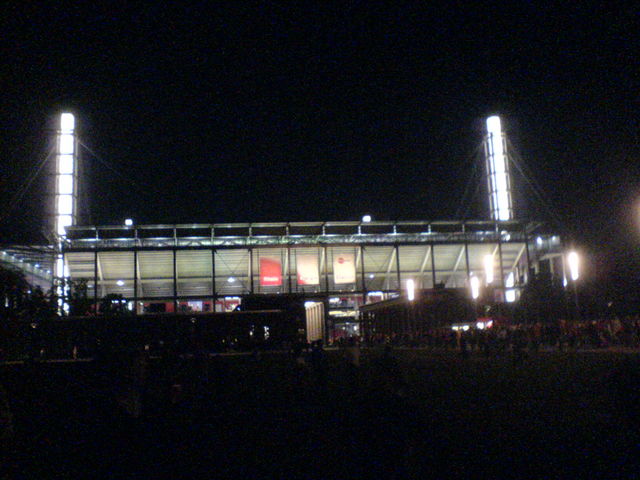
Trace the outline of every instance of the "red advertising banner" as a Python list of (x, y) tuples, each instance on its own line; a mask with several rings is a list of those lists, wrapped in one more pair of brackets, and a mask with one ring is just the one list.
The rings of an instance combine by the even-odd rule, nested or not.
[(282, 285), (282, 267), (281, 262), (278, 258), (263, 257), (259, 259), (260, 267), (260, 286), (278, 286)]

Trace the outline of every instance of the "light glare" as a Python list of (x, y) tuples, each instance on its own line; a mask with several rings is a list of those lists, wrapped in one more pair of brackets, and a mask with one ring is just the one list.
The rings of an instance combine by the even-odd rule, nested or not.
[(471, 292), (472, 297), (475, 301), (479, 296), (479, 289), (480, 285), (479, 282), (479, 278), (476, 276), (472, 276), (470, 280)]
[(71, 134), (61, 134), (59, 138), (59, 154), (74, 154), (74, 136)]
[(63, 195), (69, 194), (73, 194), (73, 175), (58, 175), (58, 189), (57, 193)]
[(58, 215), (56, 223), (57, 223), (56, 228), (57, 234), (61, 236), (66, 235), (66, 232), (65, 227), (73, 225), (72, 224), (72, 219), (71, 215)]
[(415, 298), (415, 287), (414, 280), (412, 279), (408, 279), (406, 283), (407, 292), (407, 296), (409, 301), (413, 301)]
[(59, 159), (58, 174), (74, 174), (74, 162), (73, 155), (69, 154), (59, 155)]
[[(515, 302), (516, 298), (516, 293), (515, 289), (510, 288), (505, 291), (505, 297), (506, 301), (510, 303)], [(513, 287), (515, 284), (515, 278), (514, 273), (512, 270), (508, 275), (505, 282), (505, 287)]]
[(575, 281), (579, 279), (579, 257), (577, 252), (573, 251), (568, 254), (567, 259), (569, 265), (571, 280)]
[(68, 132), (72, 132), (75, 128), (75, 119), (73, 114), (69, 113), (62, 113), (61, 116), (60, 123), (60, 127), (61, 131)]
[(484, 265), (486, 282), (487, 284), (491, 284), (493, 282), (494, 278), (494, 260), (493, 255), (485, 255), (484, 260)]
[(73, 200), (71, 195), (58, 195), (58, 215), (71, 215), (73, 208)]

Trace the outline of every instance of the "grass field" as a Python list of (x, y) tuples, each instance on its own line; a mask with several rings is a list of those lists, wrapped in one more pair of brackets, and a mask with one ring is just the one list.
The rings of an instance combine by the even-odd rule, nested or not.
[[(287, 355), (270, 354), (258, 359), (249, 356), (212, 358), (207, 361), (151, 362), (142, 416), (133, 419), (117, 404), (131, 384), (126, 365), (109, 371), (94, 363), (15, 365), (0, 367), (1, 383), (7, 391), (15, 419), (16, 442), (7, 464), (9, 478), (76, 478), (88, 473), (93, 477), (202, 478), (353, 478), (429, 478), (487, 476), (495, 477), (637, 478), (640, 448), (640, 355), (616, 353), (542, 353), (517, 363), (510, 357), (461, 359), (457, 354), (405, 350), (393, 352), (394, 360), (382, 361), (379, 352), (364, 352), (360, 370), (350, 369), (339, 352), (327, 352), (326, 378), (312, 367), (300, 367)], [(183, 394), (169, 402), (169, 391), (172, 384), (181, 384)]]

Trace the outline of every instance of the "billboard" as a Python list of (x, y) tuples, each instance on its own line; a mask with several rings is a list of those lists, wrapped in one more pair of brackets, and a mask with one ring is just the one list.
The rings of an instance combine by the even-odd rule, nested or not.
[(280, 259), (271, 257), (263, 257), (259, 259), (260, 275), (260, 286), (278, 286), (282, 285), (282, 267)]
[(319, 278), (318, 259), (317, 255), (298, 255), (296, 258), (297, 282), (298, 285), (319, 285)]
[(334, 284), (347, 284), (356, 282), (355, 261), (354, 253), (346, 253), (344, 254), (338, 254), (334, 256), (333, 262)]

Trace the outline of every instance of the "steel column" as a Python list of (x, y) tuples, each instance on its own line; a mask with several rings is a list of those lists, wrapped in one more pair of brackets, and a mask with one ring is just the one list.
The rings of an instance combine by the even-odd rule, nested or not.
[(254, 278), (253, 271), (253, 248), (249, 248), (249, 267), (248, 271), (250, 279), (250, 293), (253, 294), (254, 292), (254, 281), (253, 276)]
[[(526, 255), (527, 264), (526, 275), (526, 282), (527, 284), (530, 280), (531, 274), (531, 267), (530, 254), (528, 241), (528, 237), (526, 229), (526, 225), (523, 229), (525, 243)], [(563, 263), (563, 276), (564, 274), (564, 261)]]
[(363, 293), (363, 304), (367, 303), (366, 302), (366, 297), (367, 293), (365, 276), (364, 254), (364, 248), (361, 244), (360, 248), (361, 270), (362, 289)]
[(288, 293), (292, 293), (292, 289), (291, 270), (291, 251), (290, 246), (287, 246), (287, 267), (288, 287)]
[(504, 294), (505, 285), (504, 270), (503, 264), (502, 247), (502, 243), (501, 234), (499, 234), (498, 237), (498, 248), (499, 258), (500, 268), (501, 280), (500, 284), (503, 289), (503, 296)]
[(177, 288), (177, 252), (175, 246), (173, 249), (173, 296), (174, 310), (174, 314), (178, 314)]
[[(400, 262), (399, 255), (399, 247), (397, 243), (395, 246), (396, 259), (397, 275), (398, 288), (398, 292), (401, 292), (402, 288), (401, 283)], [(394, 228), (395, 230), (395, 226), (394, 224)]]
[(434, 247), (435, 247), (434, 243), (431, 243), (431, 257), (432, 277), (432, 283), (434, 290), (436, 286), (436, 280), (435, 259), (435, 252)]
[[(327, 246), (324, 246), (323, 249), (325, 261), (324, 262), (324, 267), (325, 273), (324, 271), (325, 279), (325, 292), (328, 296), (329, 288), (328, 265)], [(328, 313), (328, 309), (327, 307), (327, 311)], [(328, 307), (328, 302), (327, 305)]]
[(94, 252), (94, 315), (98, 315), (98, 253), (97, 248)]
[(211, 292), (213, 296), (213, 302), (212, 311), (215, 311), (215, 300), (217, 295), (216, 286), (215, 262), (215, 249), (211, 247), (211, 264), (212, 272), (211, 276), (212, 280), (212, 288)]
[(138, 274), (137, 276), (138, 252), (136, 247), (133, 252), (134, 255), (133, 260), (134, 287), (134, 311), (137, 316), (138, 313)]

